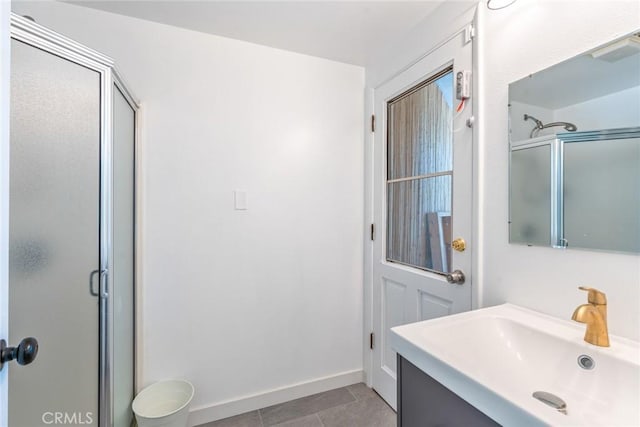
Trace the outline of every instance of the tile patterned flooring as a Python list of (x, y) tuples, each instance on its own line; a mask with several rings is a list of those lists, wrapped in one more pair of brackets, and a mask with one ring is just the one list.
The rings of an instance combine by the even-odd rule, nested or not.
[(363, 383), (359, 383), (287, 402), (225, 419), (201, 425), (200, 427), (323, 427), (396, 427), (396, 413), (372, 390)]

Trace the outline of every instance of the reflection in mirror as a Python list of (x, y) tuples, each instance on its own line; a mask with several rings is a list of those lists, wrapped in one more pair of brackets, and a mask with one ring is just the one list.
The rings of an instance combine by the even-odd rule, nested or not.
[[(511, 157), (511, 188), (518, 191), (511, 192), (511, 216), (513, 220), (511, 224), (512, 240), (529, 244), (547, 246), (551, 244), (549, 231), (551, 226), (551, 195), (549, 190), (551, 185), (551, 167), (550, 144), (544, 144), (513, 151)], [(519, 190), (526, 187), (527, 191)]]
[(517, 81), (509, 85), (510, 139), (510, 242), (557, 247), (581, 248), (640, 253), (640, 32), (611, 42)]
[(615, 251), (640, 252), (640, 132), (636, 132), (636, 137), (613, 139), (592, 140), (588, 139), (575, 142), (564, 141), (563, 185), (564, 215), (564, 236), (571, 246)]

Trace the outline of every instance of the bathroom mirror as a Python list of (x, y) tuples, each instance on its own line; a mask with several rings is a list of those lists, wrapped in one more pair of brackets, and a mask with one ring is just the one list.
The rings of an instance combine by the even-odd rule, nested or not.
[(623, 252), (640, 253), (640, 30), (509, 84), (510, 186), (509, 221), (511, 243), (564, 248), (579, 248)]

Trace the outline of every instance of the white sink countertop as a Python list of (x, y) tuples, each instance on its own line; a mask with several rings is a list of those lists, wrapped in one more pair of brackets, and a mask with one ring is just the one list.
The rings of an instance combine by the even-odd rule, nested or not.
[[(391, 328), (391, 346), (403, 357), (501, 425), (518, 427), (548, 425), (561, 426), (640, 426), (640, 343), (623, 338), (610, 335), (610, 347), (599, 347), (586, 343), (583, 339), (586, 325), (556, 318), (511, 304), (497, 306)], [(549, 392), (559, 397), (567, 404), (566, 415), (532, 397), (532, 393), (537, 391)], [(589, 371), (579, 366), (577, 358), (587, 354), (596, 364)]]

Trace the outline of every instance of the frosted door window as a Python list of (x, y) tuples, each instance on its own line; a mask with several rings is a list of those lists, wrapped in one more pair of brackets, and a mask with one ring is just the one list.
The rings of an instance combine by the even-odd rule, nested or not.
[(114, 403), (114, 427), (129, 427), (132, 419), (131, 404), (133, 399), (134, 387), (133, 383), (134, 373), (134, 244), (134, 149), (135, 128), (134, 112), (118, 89), (114, 86), (114, 107), (113, 128), (114, 134), (113, 157), (114, 161), (113, 178), (113, 245), (114, 255), (112, 266), (113, 287), (112, 291), (114, 315), (113, 319), (114, 331)]
[(533, 245), (551, 245), (551, 145), (544, 145), (535, 147), (512, 151), (511, 156), (510, 209), (510, 242), (515, 243), (523, 243)]
[(388, 108), (387, 185), (387, 231), (386, 260), (420, 268), (444, 272), (450, 271), (451, 255), (450, 251), (451, 235), (451, 198), (453, 169), (452, 150), (453, 73), (449, 70), (389, 102)]
[(76, 64), (14, 40), (12, 44), (11, 81), (10, 206), (9, 326), (11, 343), (17, 344), (22, 337), (33, 336), (39, 340), (40, 349), (36, 360), (28, 366), (22, 367), (14, 364), (9, 367), (9, 425), (13, 427), (33, 427), (50, 425), (53, 420), (51, 412), (61, 412), (79, 424), (96, 426), (98, 421), (99, 333), (98, 298), (90, 294), (89, 275), (99, 267), (99, 205), (100, 85), (99, 74)]

